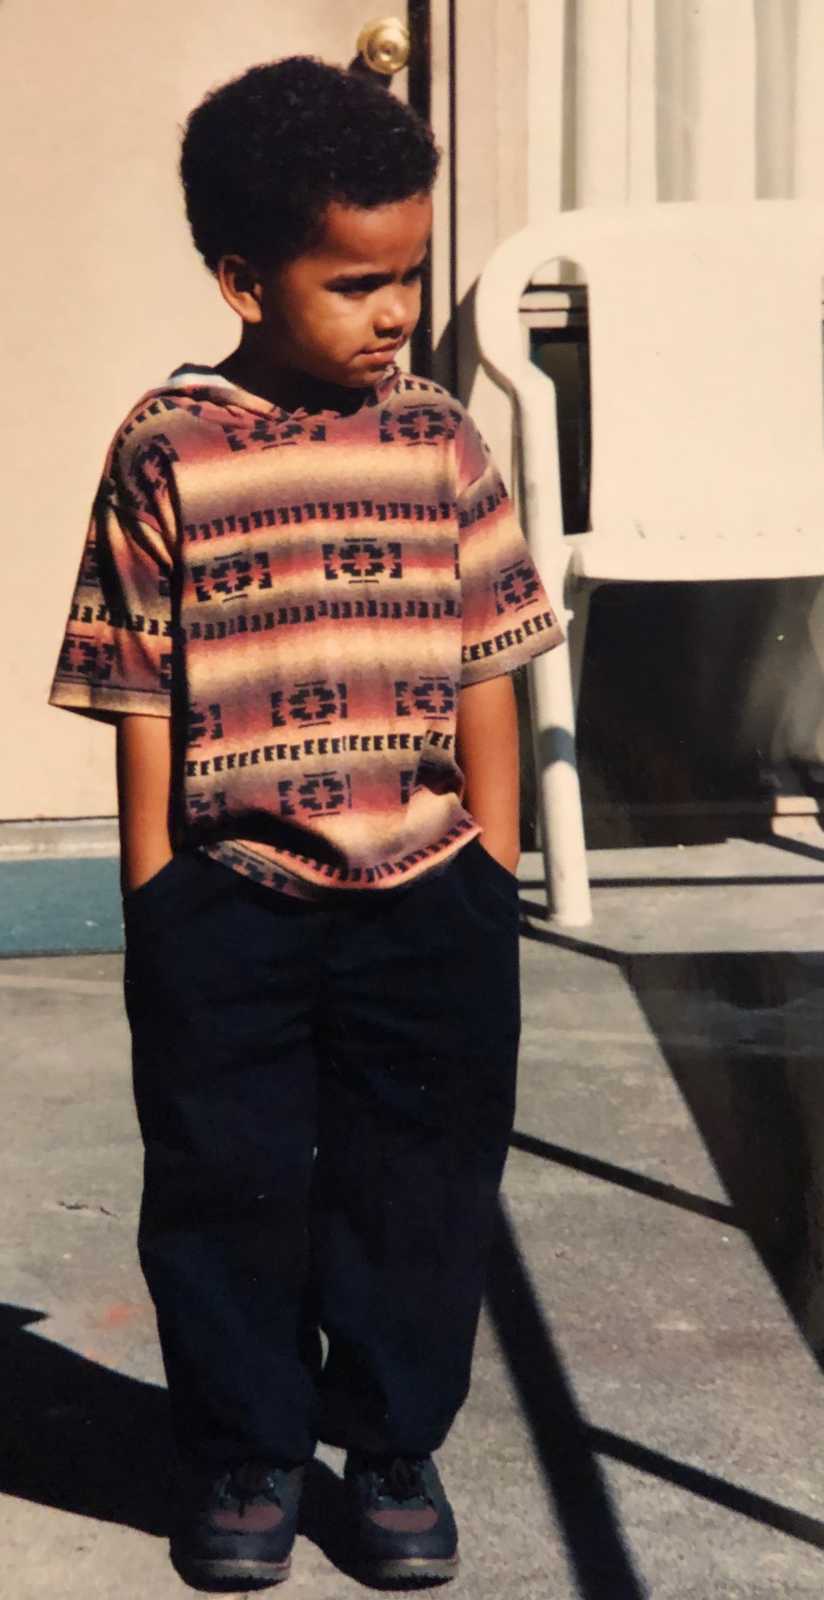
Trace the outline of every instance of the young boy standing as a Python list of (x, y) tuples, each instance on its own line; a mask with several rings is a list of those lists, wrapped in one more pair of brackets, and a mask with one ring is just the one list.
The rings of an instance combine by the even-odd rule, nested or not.
[(437, 157), (429, 129), (381, 87), (304, 57), (256, 68), (210, 95), (188, 120), (181, 168), (194, 240), (241, 323), (239, 348), (216, 368), (185, 367), (142, 399), (120, 428), (105, 463), (51, 702), (116, 723), (126, 938), (126, 991), (146, 1174), (138, 1247), (156, 1312), (187, 1499), (172, 1544), (179, 1569), (195, 1580), (257, 1587), (288, 1575), (303, 1472), (319, 1438), (344, 1448), (357, 1565), (371, 1582), (448, 1579), (458, 1566), (455, 1522), (432, 1460), (466, 1395), (495, 1201), (512, 1124), (518, 1030), (518, 754), (512, 670), (561, 636), (490, 456), (462, 405), (432, 382), (401, 374), (392, 361), (417, 323)]

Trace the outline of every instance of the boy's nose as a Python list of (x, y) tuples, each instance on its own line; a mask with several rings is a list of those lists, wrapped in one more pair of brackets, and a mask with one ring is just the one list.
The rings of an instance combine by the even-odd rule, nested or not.
[(406, 306), (402, 297), (396, 295), (385, 300), (375, 311), (374, 321), (375, 331), (384, 337), (399, 337), (403, 332), (406, 325)]
[(374, 323), (376, 333), (384, 337), (398, 337), (402, 334), (404, 326), (404, 319), (401, 312), (396, 308), (392, 311), (376, 316)]

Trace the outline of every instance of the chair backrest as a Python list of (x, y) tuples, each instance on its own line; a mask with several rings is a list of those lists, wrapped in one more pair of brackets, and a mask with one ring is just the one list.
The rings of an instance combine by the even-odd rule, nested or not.
[(698, 563), (694, 576), (755, 576), (776, 570), (776, 541), (782, 541), (780, 569), (787, 574), (824, 571), (824, 387), (822, 381), (822, 281), (824, 277), (824, 208), (793, 201), (764, 201), (742, 205), (671, 204), (559, 213), (549, 222), (525, 230), (501, 244), (483, 273), (477, 296), (478, 337), (485, 362), (520, 401), (524, 432), (533, 450), (542, 448), (530, 407), (548, 413), (542, 390), (547, 381), (530, 360), (518, 301), (527, 285), (548, 262), (574, 262), (588, 286), (592, 423), (591, 541), (689, 541)]

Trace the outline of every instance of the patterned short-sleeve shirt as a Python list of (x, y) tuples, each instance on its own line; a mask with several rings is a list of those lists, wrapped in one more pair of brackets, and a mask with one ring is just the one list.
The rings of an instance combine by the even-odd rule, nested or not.
[(455, 745), (458, 690), (506, 673), (563, 637), (493, 461), (464, 407), (438, 385), (392, 370), (353, 413), (284, 411), (206, 369), (185, 370), (137, 404), (112, 442), (95, 502), (50, 702), (109, 721), (129, 712), (175, 718), (182, 755), (180, 807), (184, 840), (266, 886), (311, 896), (324, 889), (379, 889), (399, 885), (444, 862), (480, 831), (464, 807)]

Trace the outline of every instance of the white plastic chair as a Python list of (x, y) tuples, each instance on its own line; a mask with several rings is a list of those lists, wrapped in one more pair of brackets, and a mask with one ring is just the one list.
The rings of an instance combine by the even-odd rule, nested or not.
[[(824, 405), (822, 395), (822, 279), (824, 275), (824, 208), (795, 201), (763, 201), (740, 205), (673, 204), (564, 212), (501, 243), (481, 276), (477, 296), (477, 328), (483, 362), (513, 398), (523, 489), (522, 512), (533, 555), (556, 605), (565, 609), (570, 644), (537, 659), (530, 669), (539, 802), (549, 904), (558, 923), (582, 926), (592, 919), (575, 752), (575, 713), (591, 588), (602, 581), (765, 579), (824, 574)], [(530, 359), (528, 331), (518, 305), (528, 285), (549, 262), (561, 266), (550, 278), (570, 282), (570, 261), (588, 286), (592, 456), (589, 532), (563, 533), (554, 384)]]

